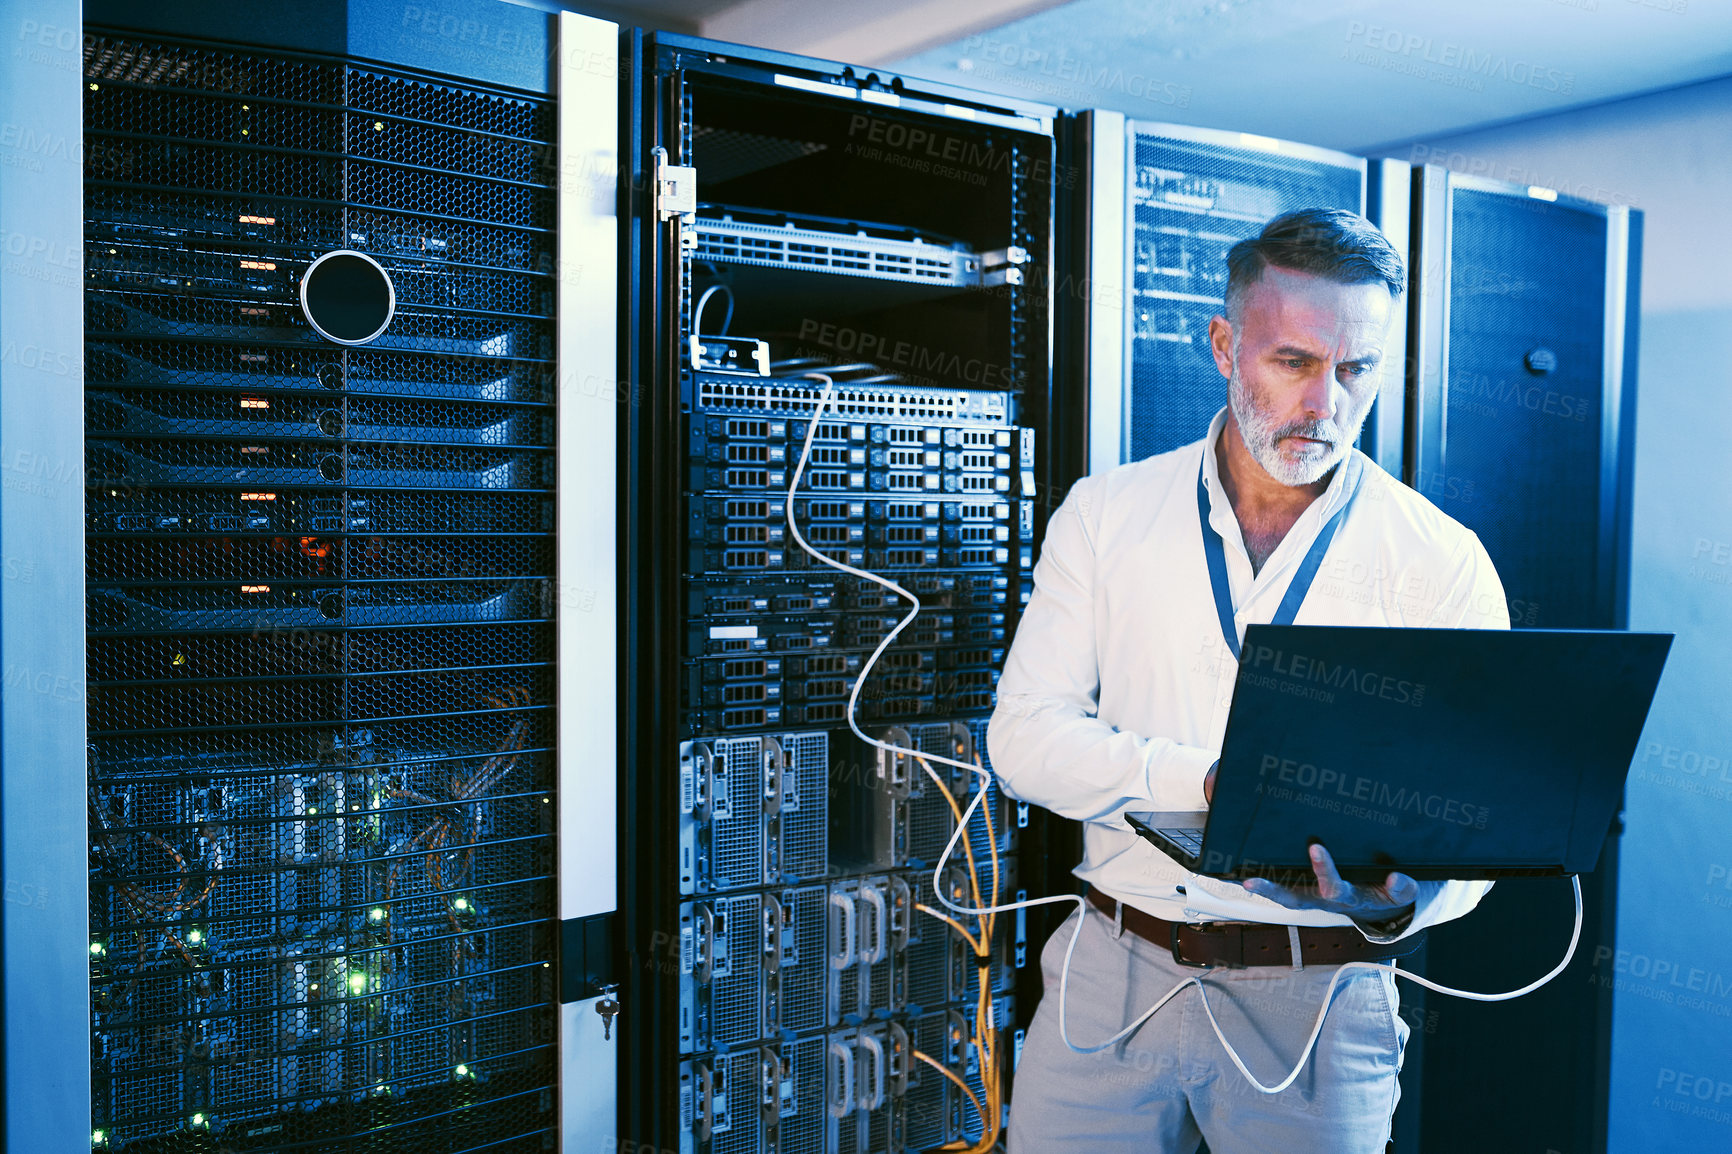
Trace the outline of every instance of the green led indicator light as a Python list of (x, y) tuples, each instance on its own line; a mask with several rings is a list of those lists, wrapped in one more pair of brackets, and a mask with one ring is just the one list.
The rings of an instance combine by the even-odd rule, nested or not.
[(93, 942), (90, 946), (90, 952), (92, 956), (100, 956), (106, 951), (101, 942)]
[(454, 1071), (455, 1075), (459, 1078), (466, 1078), (470, 1076), (470, 1071), (466, 1064), (459, 1064)]
[(350, 991), (355, 994), (360, 994), (365, 992), (367, 985), (367, 976), (363, 973), (358, 973), (350, 975), (349, 982)]
[(466, 898), (458, 897), (453, 903), (454, 908), (460, 911), (466, 910), (470, 907)]
[(203, 935), (200, 930), (195, 929), (188, 931), (187, 940), (190, 944), (200, 944), (203, 940)]
[(387, 915), (387, 911), (382, 907), (375, 907), (369, 913), (370, 921), (377, 922), (383, 921)]

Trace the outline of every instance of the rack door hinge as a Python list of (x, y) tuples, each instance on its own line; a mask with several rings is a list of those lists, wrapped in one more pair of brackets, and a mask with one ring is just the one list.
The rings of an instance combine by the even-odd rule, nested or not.
[(668, 154), (665, 149), (659, 147), (653, 150), (655, 177), (655, 205), (659, 220), (663, 221), (696, 213), (697, 204), (697, 177), (695, 167), (671, 165), (668, 161)]

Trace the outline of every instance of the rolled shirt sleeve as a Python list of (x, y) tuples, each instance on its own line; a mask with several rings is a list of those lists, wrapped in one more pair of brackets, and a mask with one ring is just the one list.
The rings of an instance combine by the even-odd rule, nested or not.
[(1032, 592), (998, 686), (997, 707), (990, 723), (988, 741), (995, 769), (1007, 793), (1080, 821), (1117, 822), (1127, 810), (1203, 810), (1203, 780), (1218, 751), (1124, 731), (1098, 717), (1100, 673), (1095, 625), (1096, 544), (1090, 521), (1092, 486), (1088, 479), (1079, 482), (1049, 522)]

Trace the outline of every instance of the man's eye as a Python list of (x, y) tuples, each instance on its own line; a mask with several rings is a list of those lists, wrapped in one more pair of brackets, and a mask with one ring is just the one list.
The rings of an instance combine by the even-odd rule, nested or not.
[(1288, 367), (1297, 370), (1305, 368), (1308, 362), (1302, 358), (1289, 358), (1283, 362)]

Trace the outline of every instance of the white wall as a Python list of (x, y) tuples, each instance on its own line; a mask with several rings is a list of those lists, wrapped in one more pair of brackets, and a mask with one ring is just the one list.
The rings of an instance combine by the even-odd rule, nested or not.
[(1615, 985), (1609, 1148), (1613, 1153), (1732, 1149), (1732, 77), (1652, 95), (1416, 145), (1387, 154), (1640, 208), (1645, 213), (1630, 627), (1677, 632), (1678, 637), (1629, 782), (1616, 943), (1593, 943), (1596, 976)]

